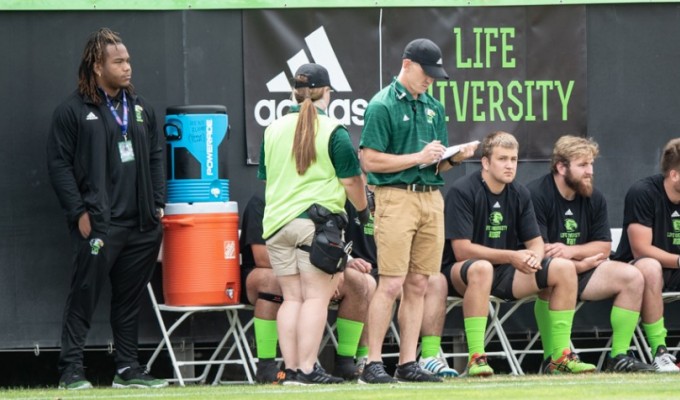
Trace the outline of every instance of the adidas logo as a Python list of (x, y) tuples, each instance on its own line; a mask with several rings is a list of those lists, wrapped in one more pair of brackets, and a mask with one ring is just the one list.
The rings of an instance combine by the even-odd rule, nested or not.
[(98, 120), (99, 118), (92, 112), (91, 112), (86, 116), (86, 120)]
[[(296, 103), (290, 99), (291, 85), (291, 78), (301, 65), (312, 62), (322, 65), (328, 70), (331, 84), (337, 92), (346, 94), (341, 97), (337, 93), (331, 96), (331, 101), (327, 108), (327, 113), (348, 128), (355, 126), (361, 127), (364, 123), (363, 118), (368, 101), (362, 98), (349, 98), (352, 89), (332, 46), (324, 27), (322, 25), (304, 38), (308, 49), (302, 49), (286, 61), (288, 67), (266, 82), (266, 87), (269, 93), (276, 94), (275, 98), (256, 100), (253, 112), (253, 116), (257, 124), (262, 127), (266, 127), (276, 119), (284, 115), (286, 109)], [(285, 93), (287, 98), (279, 99), (281, 93)]]
[(501, 204), (500, 206), (499, 202), (496, 202), (493, 206), (492, 208), (501, 208)]
[(675, 218), (680, 217), (680, 213), (679, 215), (678, 211), (674, 211), (671, 215), (672, 218)]
[(567, 216), (572, 216), (574, 215), (572, 211), (569, 208), (565, 213), (564, 215)]
[[(304, 38), (314, 62), (323, 66), (328, 70), (331, 84), (337, 92), (352, 92), (351, 88), (334, 51), (323, 26), (322, 26)], [(283, 71), (265, 84), (270, 92), (282, 92), (289, 93), (291, 90), (290, 82)], [(292, 76), (299, 67), (310, 62), (304, 50), (301, 50), (286, 61), (291, 75)]]
[(403, 116), (403, 121), (408, 121), (411, 119), (406, 115)]

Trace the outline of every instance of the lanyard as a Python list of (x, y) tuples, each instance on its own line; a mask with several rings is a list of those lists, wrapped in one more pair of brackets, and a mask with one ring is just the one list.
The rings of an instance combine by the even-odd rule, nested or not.
[(114, 117), (117, 123), (120, 126), (123, 137), (127, 142), (128, 115), (128, 105), (124, 89), (123, 92), (122, 98), (123, 106), (123, 117), (122, 121), (115, 109), (107, 93), (104, 90), (105, 97), (110, 110)]

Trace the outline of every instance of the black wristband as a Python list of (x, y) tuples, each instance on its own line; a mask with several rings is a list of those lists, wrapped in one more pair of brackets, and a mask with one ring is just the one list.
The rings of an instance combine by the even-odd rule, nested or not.
[(368, 207), (367, 207), (362, 210), (357, 212), (358, 213), (358, 217), (361, 224), (362, 225), (364, 225), (369, 222), (370, 216), (371, 215), (370, 211)]

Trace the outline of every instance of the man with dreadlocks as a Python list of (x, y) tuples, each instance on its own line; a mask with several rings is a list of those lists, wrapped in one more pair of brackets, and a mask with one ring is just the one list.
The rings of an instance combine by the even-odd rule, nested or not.
[(130, 56), (120, 37), (109, 29), (102, 28), (92, 34), (85, 47), (79, 70), (78, 88), (54, 112), (47, 144), (48, 169), (52, 184), (66, 216), (72, 242), (74, 266), (70, 292), (65, 307), (61, 340), (62, 344), (58, 367), (61, 375), (59, 386), (66, 389), (85, 389), (93, 387), (84, 374), (83, 351), (92, 316), (107, 277), (112, 287), (110, 321), (114, 338), (116, 372), (112, 387), (164, 387), (168, 382), (151, 377), (139, 364), (137, 355), (139, 302), (154, 268), (162, 237), (161, 221), (165, 195), (162, 139), (157, 129), (155, 111), (135, 92), (131, 82)]

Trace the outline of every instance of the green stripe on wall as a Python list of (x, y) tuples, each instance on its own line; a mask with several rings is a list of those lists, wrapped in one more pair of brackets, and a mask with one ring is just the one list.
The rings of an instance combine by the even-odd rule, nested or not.
[(422, 0), (418, 1), (410, 0), (0, 0), (0, 10), (31, 10), (35, 11), (44, 10), (176, 10), (203, 9), (252, 9), (269, 8), (274, 9), (297, 8), (365, 8), (388, 7), (449, 7), (472, 6), (516, 6), (549, 5), (600, 4), (651, 3), (678, 3), (678, 1), (664, 0), (647, 1), (635, 0), (599, 0), (595, 1), (573, 0), (434, 0)]

